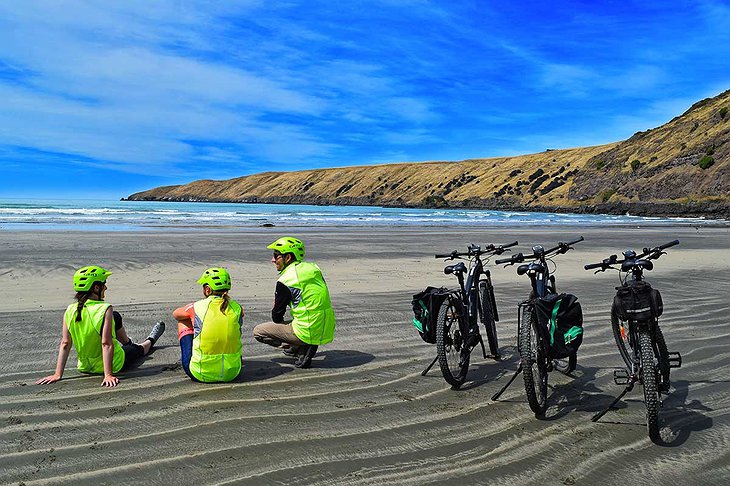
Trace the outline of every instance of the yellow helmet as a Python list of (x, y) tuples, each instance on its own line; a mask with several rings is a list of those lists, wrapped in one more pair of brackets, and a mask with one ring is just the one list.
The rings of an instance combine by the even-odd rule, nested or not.
[(266, 247), (284, 254), (291, 253), (294, 255), (296, 261), (302, 261), (305, 255), (305, 247), (302, 241), (293, 237), (282, 237)]

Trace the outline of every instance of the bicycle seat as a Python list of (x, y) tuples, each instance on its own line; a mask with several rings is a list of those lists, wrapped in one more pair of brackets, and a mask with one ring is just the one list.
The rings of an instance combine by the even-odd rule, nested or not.
[(467, 271), (467, 269), (463, 262), (460, 262), (454, 265), (447, 266), (443, 269), (445, 274), (449, 274), (456, 273), (454, 274), (463, 273)]
[(621, 266), (621, 270), (625, 272), (630, 271), (633, 267), (637, 266), (641, 268), (645, 269), (650, 272), (653, 268), (653, 262), (648, 260), (640, 259), (637, 260), (628, 260), (623, 262)]
[(533, 263), (520, 265), (517, 270), (518, 275), (523, 275), (528, 272), (545, 273), (545, 269), (543, 265), (537, 262), (531, 262)]

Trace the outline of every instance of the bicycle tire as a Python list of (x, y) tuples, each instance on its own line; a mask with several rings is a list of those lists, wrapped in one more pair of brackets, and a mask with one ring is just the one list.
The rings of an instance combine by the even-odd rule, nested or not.
[(537, 418), (544, 415), (547, 405), (547, 365), (546, 354), (540, 340), (537, 327), (538, 325), (532, 306), (527, 305), (522, 307), (522, 314), (518, 336), (518, 348), (522, 362), (523, 377), (528, 403)]
[(656, 345), (656, 354), (659, 370), (661, 374), (661, 383), (665, 386), (660, 388), (664, 391), (668, 391), (670, 374), (669, 353), (663, 334), (657, 322), (655, 328), (655, 337), (654, 341)]
[(647, 424), (649, 431), (649, 436), (652, 440), (656, 440), (659, 436), (658, 415), (659, 401), (659, 397), (657, 385), (657, 371), (655, 363), (655, 355), (651, 337), (647, 330), (641, 330), (638, 334), (641, 364), (640, 369), (640, 375), (643, 387), (646, 410)]
[(621, 320), (613, 307), (611, 313), (611, 325), (614, 338), (620, 354), (628, 370), (631, 371), (634, 369), (634, 364), (633, 353), (628, 325), (628, 321)]
[(445, 380), (455, 389), (459, 388), (465, 381), (469, 364), (470, 354), (464, 351), (465, 345), (461, 322), (465, 317), (463, 306), (454, 299), (446, 298), (439, 309), (436, 326), (436, 346), (439, 365)]
[(491, 289), (486, 279), (479, 282), (480, 315), (480, 319), (486, 330), (488, 346), (491, 356), (496, 359), (500, 358), (496, 325), (494, 317), (494, 310), (492, 306), (493, 300)]

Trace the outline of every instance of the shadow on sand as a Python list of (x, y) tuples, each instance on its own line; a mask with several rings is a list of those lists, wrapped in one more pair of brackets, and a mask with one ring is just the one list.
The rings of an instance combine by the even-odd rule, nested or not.
[[(374, 356), (371, 354), (353, 350), (326, 350), (328, 351), (318, 352), (312, 360), (311, 368), (322, 368), (326, 369), (349, 368), (363, 365), (373, 360)], [(272, 359), (273, 362), (293, 365), (295, 360), (293, 357), (279, 357)]]

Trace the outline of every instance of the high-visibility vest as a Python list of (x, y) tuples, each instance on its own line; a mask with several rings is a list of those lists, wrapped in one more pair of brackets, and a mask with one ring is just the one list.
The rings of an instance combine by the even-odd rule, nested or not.
[(335, 329), (335, 315), (331, 304), (329, 292), (319, 267), (315, 264), (307, 262), (294, 262), (287, 266), (280, 274), (278, 281), (287, 286), (291, 293), (292, 299), (289, 305), (292, 319), (292, 328), (295, 335), (302, 341), (308, 344), (317, 345), (327, 344), (333, 340)]
[(214, 295), (193, 303), (194, 317), (193, 323), (194, 333), (191, 360), (189, 364), (189, 370), (196, 379), (203, 382), (226, 382), (235, 379), (241, 371), (242, 351), (241, 333), (242, 307), (231, 298), (224, 313), (220, 309), (222, 297)]
[[(78, 359), (77, 364), (78, 370), (82, 372), (103, 374), (104, 372), (101, 336), (105, 313), (111, 304), (101, 301), (87, 300), (82, 308), (80, 321), (76, 321), (78, 302), (69, 305), (64, 315), (66, 325), (71, 335), (73, 344), (76, 350)], [(112, 322), (112, 331), (114, 355), (112, 365), (112, 372), (117, 373), (123, 366), (125, 359), (125, 352), (116, 337), (114, 325)]]

